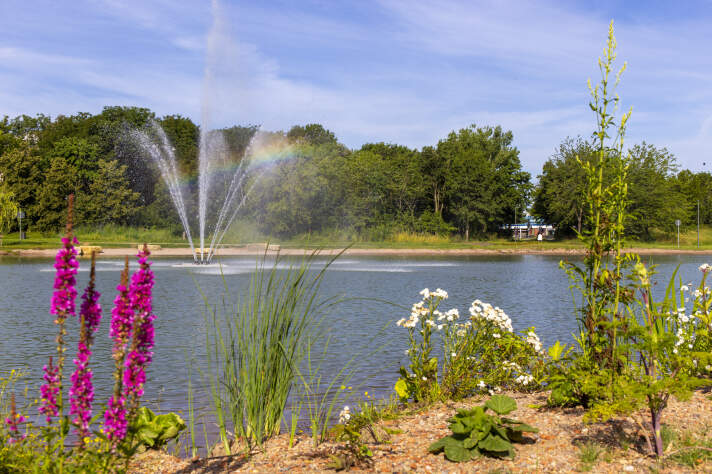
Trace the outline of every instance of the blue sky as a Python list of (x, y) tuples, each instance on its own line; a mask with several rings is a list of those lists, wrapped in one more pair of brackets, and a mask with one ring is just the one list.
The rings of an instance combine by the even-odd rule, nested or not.
[(619, 59), (629, 63), (619, 91), (623, 108), (634, 107), (627, 138), (629, 144), (645, 141), (671, 150), (685, 169), (712, 169), (712, 0), (677, 2), (643, 1), (600, 1), (596, 2), (363, 0), (359, 1), (220, 1), (215, 18), (210, 1), (166, 0), (0, 0), (0, 115), (97, 113), (105, 105), (133, 105), (149, 107), (159, 114), (182, 114), (214, 126), (257, 123), (269, 130), (288, 129), (292, 124), (318, 122), (333, 130), (344, 144), (356, 149), (366, 142), (383, 141), (418, 147), (435, 143), (452, 130), (474, 125), (499, 125), (512, 131), (525, 168), (535, 175), (565, 136), (589, 135), (595, 126), (588, 104), (587, 78), (597, 79), (596, 58), (602, 53), (609, 20), (615, 20)]

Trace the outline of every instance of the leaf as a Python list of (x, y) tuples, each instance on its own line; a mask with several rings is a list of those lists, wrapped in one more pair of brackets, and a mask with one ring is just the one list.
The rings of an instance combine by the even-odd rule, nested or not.
[(539, 432), (539, 429), (531, 426), (525, 423), (514, 420), (503, 418), (502, 421), (507, 424), (509, 429), (520, 432), (530, 432), (535, 433)]
[(469, 433), (472, 429), (467, 429), (462, 423), (458, 421), (450, 425), (450, 428), (453, 433), (458, 434), (465, 434)]
[(472, 436), (471, 436), (463, 441), (463, 447), (467, 449), (471, 449), (478, 445), (479, 439), (478, 435), (477, 437), (477, 432), (473, 432), (474, 437)]
[(499, 437), (490, 435), (484, 439), (479, 442), (478, 447), (480, 449), (493, 452), (506, 452), (513, 448), (512, 444)]
[(464, 462), (469, 461), (472, 457), (470, 450), (460, 446), (447, 445), (444, 450), (446, 458), (451, 461), (456, 462)]
[(499, 415), (503, 415), (511, 412), (516, 410), (517, 406), (516, 401), (508, 396), (502, 395), (493, 395), (485, 404), (486, 407), (492, 410)]
[(395, 385), (394, 389), (401, 400), (406, 400), (410, 398), (410, 395), (406, 381), (402, 378), (399, 378)]
[(447, 446), (463, 446), (463, 441), (457, 439), (451, 436), (447, 436), (435, 442), (430, 445), (428, 449), (431, 453), (437, 453), (443, 450)]

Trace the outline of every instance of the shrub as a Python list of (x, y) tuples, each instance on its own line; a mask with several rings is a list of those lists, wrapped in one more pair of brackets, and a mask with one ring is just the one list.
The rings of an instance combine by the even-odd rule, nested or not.
[[(448, 293), (440, 288), (433, 292), (425, 289), (421, 292), (423, 300), (413, 305), (409, 319), (402, 318), (396, 324), (408, 329), (410, 346), (406, 353), (410, 361), (409, 367), (400, 367), (400, 377), (394, 388), (402, 400), (431, 401), (443, 395), (449, 398), (457, 399), (477, 393), (493, 392), (505, 389), (534, 390), (540, 387), (545, 375), (545, 363), (543, 347), (534, 329), (530, 328), (520, 334), (514, 333), (510, 318), (500, 309), (477, 299), (471, 304), (469, 320), (459, 323), (460, 314), (456, 308), (443, 312), (438, 309), (443, 300), (447, 299)], [(437, 358), (432, 355), (434, 347), (433, 338), (438, 336), (443, 355), (441, 367)]]

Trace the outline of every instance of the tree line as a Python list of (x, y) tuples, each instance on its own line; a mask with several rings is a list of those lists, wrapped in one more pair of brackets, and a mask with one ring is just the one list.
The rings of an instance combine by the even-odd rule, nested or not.
[[(579, 160), (588, 160), (592, 147), (585, 139), (566, 139), (545, 165), (535, 187), (530, 174), (523, 170), (512, 132), (490, 126), (470, 126), (451, 133), (434, 144), (419, 150), (396, 144), (369, 143), (356, 150), (344, 146), (331, 131), (318, 124), (296, 125), (286, 132), (266, 132), (253, 125), (220, 129), (228, 149), (226, 165), (234, 165), (244, 158), (252, 139), (283, 144), (289, 151), (264, 172), (251, 190), (241, 218), (253, 221), (262, 233), (281, 238), (318, 234), (372, 240), (384, 240), (397, 232), (407, 232), (481, 238), (504, 232), (509, 224), (523, 219), (526, 210), (557, 226), (561, 234), (580, 230), (583, 201)], [(67, 194), (75, 194), (78, 223), (91, 226), (107, 224), (165, 228), (180, 232), (179, 220), (158, 170), (141, 147), (131, 140), (130, 130), (143, 129), (153, 120), (161, 125), (173, 146), (191, 215), (195, 215), (200, 128), (188, 118), (177, 115), (158, 117), (150, 109), (134, 107), (105, 107), (101, 113), (51, 117), (40, 115), (0, 119), (0, 165), (5, 193), (25, 212), (27, 229), (53, 233), (61, 228)], [(694, 202), (702, 200), (703, 222), (712, 224), (711, 176), (707, 173), (678, 172), (675, 157), (666, 150), (643, 143), (631, 148), (631, 228), (639, 238), (650, 238), (657, 229), (668, 230), (677, 217), (687, 222), (694, 220)], [(16, 221), (9, 220), (9, 228), (17, 227)]]

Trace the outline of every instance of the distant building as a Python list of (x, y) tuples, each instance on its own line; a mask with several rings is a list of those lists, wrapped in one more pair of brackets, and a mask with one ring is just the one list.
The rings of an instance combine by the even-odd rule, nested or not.
[(503, 228), (511, 231), (512, 238), (515, 240), (521, 240), (536, 239), (541, 234), (544, 240), (553, 240), (555, 236), (555, 230), (554, 226), (550, 224), (546, 224), (543, 220), (535, 218), (531, 216), (525, 216), (524, 221), (525, 222), (503, 226)]

